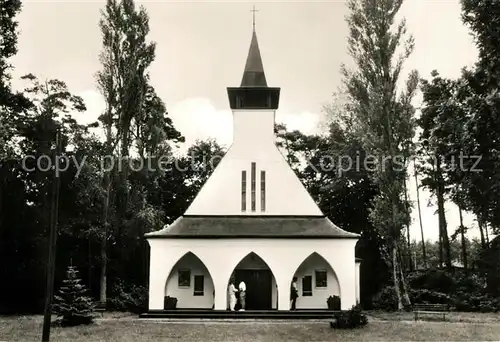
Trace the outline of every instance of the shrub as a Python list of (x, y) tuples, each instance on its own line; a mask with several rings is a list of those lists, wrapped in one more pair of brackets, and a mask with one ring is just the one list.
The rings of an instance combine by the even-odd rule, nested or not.
[(455, 290), (456, 284), (455, 279), (444, 271), (435, 269), (431, 269), (422, 272), (418, 272), (411, 275), (408, 280), (409, 286), (414, 289), (425, 289), (441, 293), (451, 294)]
[(368, 320), (365, 314), (363, 314), (361, 307), (357, 305), (351, 308), (350, 310), (336, 313), (334, 314), (334, 318), (330, 325), (332, 328), (345, 329), (352, 329), (364, 326), (368, 324)]
[[(418, 303), (423, 304), (453, 304), (453, 298), (447, 294), (427, 289), (409, 289), (408, 293), (412, 305)], [(385, 311), (397, 311), (397, 297), (393, 286), (388, 286), (383, 289), (373, 298), (372, 303), (374, 309)]]
[(373, 309), (377, 310), (388, 311), (397, 311), (397, 297), (393, 286), (388, 286), (384, 288), (372, 298), (372, 305)]
[(63, 286), (59, 289), (58, 294), (54, 296), (53, 312), (62, 320), (60, 322), (61, 326), (73, 326), (92, 323), (94, 318), (93, 313), (94, 305), (92, 299), (86, 295), (87, 291), (84, 285), (80, 283), (82, 280), (77, 278), (77, 271), (75, 267), (69, 266), (67, 270), (67, 279), (63, 280)]
[(455, 295), (453, 299), (453, 305), (457, 311), (472, 312), (498, 312), (500, 309), (500, 303), (498, 299), (492, 297), (485, 293), (458, 291)]
[(484, 289), (484, 282), (482, 283), (480, 279), (475, 275), (462, 275), (457, 278), (456, 289), (456, 291), (474, 292), (481, 291), (481, 289)]
[(341, 310), (341, 300), (339, 296), (334, 295), (328, 297), (327, 300), (328, 309), (333, 310)]
[(498, 298), (493, 298), (489, 295), (488, 295), (483, 296), (479, 301), (479, 311), (482, 312), (496, 312), (500, 311), (500, 302)]
[[(485, 284), (485, 280), (477, 274), (470, 273), (462, 273), (449, 274), (442, 270), (429, 270), (414, 272), (408, 275), (409, 293), (411, 304), (449, 304), (454, 310), (468, 312), (496, 312), (500, 311), (500, 299), (489, 294)], [(397, 310), (397, 298), (393, 286), (387, 286), (380, 291), (377, 295), (372, 298), (372, 307), (377, 310), (389, 311), (393, 311)]]
[(489, 294), (482, 280), (476, 276), (473, 275), (469, 276), (462, 276), (457, 281), (457, 289), (452, 297), (453, 301), (452, 302), (456, 310), (460, 311), (479, 312), (498, 312), (500, 309), (500, 301)]
[(490, 243), (487, 248), (480, 253), (480, 259), (478, 263), (478, 267), (480, 272), (485, 278), (486, 288), (487, 292), (493, 297), (500, 297), (500, 237), (496, 236)]
[(137, 286), (133, 284), (127, 285), (122, 281), (118, 280), (113, 286), (111, 291), (111, 295), (108, 301), (109, 307), (111, 310), (120, 311), (124, 311), (136, 313), (140, 313), (144, 312), (147, 308), (147, 297), (148, 295), (147, 288), (142, 286)]
[(453, 300), (449, 295), (435, 291), (430, 290), (426, 289), (410, 289), (409, 293), (411, 304), (452, 304)]

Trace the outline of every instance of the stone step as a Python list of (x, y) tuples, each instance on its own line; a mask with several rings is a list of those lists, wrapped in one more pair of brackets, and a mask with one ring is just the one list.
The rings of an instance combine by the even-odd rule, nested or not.
[(290, 319), (325, 319), (332, 318), (335, 311), (327, 310), (303, 310), (289, 311), (267, 310), (259, 310), (237, 311), (233, 312), (225, 310), (199, 310), (193, 309), (189, 310), (183, 309), (179, 309), (175, 310), (165, 310), (151, 311), (140, 315), (140, 318), (152, 318), (156, 319), (163, 318), (202, 318), (225, 319)]

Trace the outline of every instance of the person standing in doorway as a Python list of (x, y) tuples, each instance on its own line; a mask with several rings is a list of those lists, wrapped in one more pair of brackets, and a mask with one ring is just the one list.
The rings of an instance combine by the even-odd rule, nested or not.
[(245, 310), (246, 304), (246, 285), (244, 281), (241, 281), (239, 284), (238, 288), (239, 292), (239, 298), (241, 309), (239, 310), (243, 311)]
[(228, 286), (229, 305), (230, 311), (235, 311), (236, 299), (236, 294), (237, 290), (235, 287), (234, 282), (235, 282), (234, 278), (231, 278), (230, 281), (229, 288)]
[(296, 301), (298, 297), (297, 278), (298, 277), (293, 277), (293, 279), (291, 285), (290, 295), (291, 305), (291, 310), (296, 310)]

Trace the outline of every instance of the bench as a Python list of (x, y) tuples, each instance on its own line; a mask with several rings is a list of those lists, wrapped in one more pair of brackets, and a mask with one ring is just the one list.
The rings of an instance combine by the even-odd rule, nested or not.
[(450, 312), (450, 306), (447, 304), (416, 304), (413, 306), (413, 310), (415, 315), (415, 321), (419, 320), (418, 319), (418, 315), (421, 314), (433, 314), (438, 315), (438, 314), (443, 316), (443, 320), (446, 320), (446, 313)]
[(101, 318), (106, 310), (106, 302), (97, 302), (95, 303), (94, 312), (99, 313), (100, 313)]

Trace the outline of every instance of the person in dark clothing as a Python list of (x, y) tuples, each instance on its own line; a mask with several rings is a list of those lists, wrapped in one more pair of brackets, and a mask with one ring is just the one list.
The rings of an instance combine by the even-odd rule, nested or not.
[(296, 310), (296, 301), (298, 297), (297, 278), (298, 277), (293, 277), (293, 279), (291, 285), (290, 295), (291, 305), (291, 310)]

